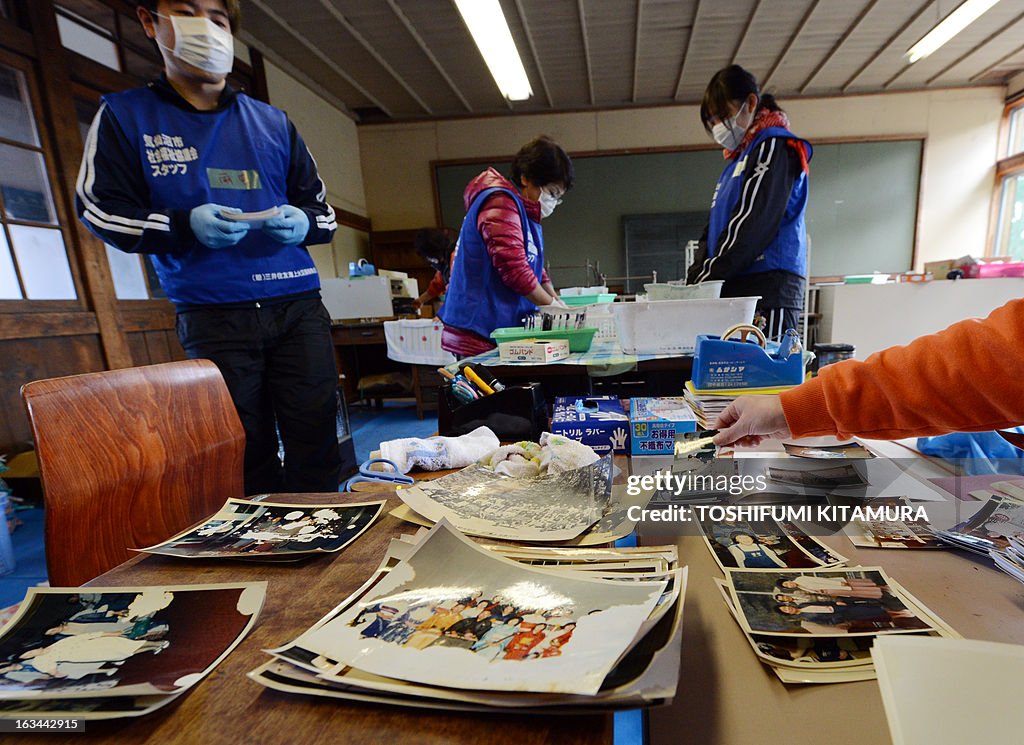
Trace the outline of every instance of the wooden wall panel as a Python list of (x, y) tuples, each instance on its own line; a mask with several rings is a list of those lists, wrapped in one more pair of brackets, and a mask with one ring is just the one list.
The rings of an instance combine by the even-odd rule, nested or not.
[(104, 358), (98, 335), (66, 336), (50, 338), (21, 339), (0, 341), (0, 357), (3, 373), (0, 382), (0, 453), (26, 449), (26, 444), (31, 441), (31, 432), (20, 396), (20, 389), (23, 384), (32, 380), (105, 370)]

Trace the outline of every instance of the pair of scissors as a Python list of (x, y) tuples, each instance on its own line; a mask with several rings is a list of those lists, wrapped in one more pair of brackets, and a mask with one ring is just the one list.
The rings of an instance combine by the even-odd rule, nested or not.
[[(360, 465), (358, 473), (346, 481), (340, 491), (349, 492), (353, 491), (352, 485), (363, 482), (374, 482), (389, 483), (399, 485), (410, 485), (414, 483), (414, 479), (401, 473), (393, 461), (382, 458), (374, 458), (366, 461)], [(371, 466), (379, 463), (387, 466), (392, 470), (388, 471), (373, 470)]]

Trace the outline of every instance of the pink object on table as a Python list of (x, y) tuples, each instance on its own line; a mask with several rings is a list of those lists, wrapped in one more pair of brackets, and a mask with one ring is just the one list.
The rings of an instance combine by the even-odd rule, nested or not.
[(1024, 277), (1024, 262), (1009, 262), (1005, 263), (973, 264), (962, 267), (965, 278), (984, 278), (1007, 277)]

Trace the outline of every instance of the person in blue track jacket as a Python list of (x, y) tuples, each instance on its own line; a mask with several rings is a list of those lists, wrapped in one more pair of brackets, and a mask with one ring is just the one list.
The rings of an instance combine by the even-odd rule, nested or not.
[[(234, 60), (232, 35), (240, 22), (239, 0), (142, 0), (137, 13), (147, 36), (156, 42), (164, 62), (164, 75), (146, 86), (104, 96), (88, 134), (77, 186), (76, 210), (86, 226), (104, 242), (126, 252), (148, 254), (168, 299), (175, 305), (177, 334), (189, 358), (211, 358), (223, 375), (246, 433), (245, 493), (337, 491), (341, 461), (336, 437), (337, 379), (328, 313), (321, 302), (319, 276), (306, 246), (331, 242), (337, 224), (314, 160), (287, 114), (231, 87), (225, 82)], [(275, 209), (271, 219), (232, 219), (232, 215)], [(278, 431), (284, 447), (284, 463), (279, 459)]]
[(812, 155), (811, 144), (790, 132), (788, 118), (771, 95), (761, 92), (753, 75), (736, 64), (718, 71), (707, 86), (699, 112), (705, 128), (723, 151), (726, 165), (718, 181), (712, 199), (709, 222), (687, 277), (688, 285), (710, 280), (723, 280), (722, 297), (761, 296), (756, 308), (769, 338), (778, 339), (786, 329), (796, 329), (803, 306), (807, 271), (807, 242), (805, 214), (808, 198), (808, 164)]

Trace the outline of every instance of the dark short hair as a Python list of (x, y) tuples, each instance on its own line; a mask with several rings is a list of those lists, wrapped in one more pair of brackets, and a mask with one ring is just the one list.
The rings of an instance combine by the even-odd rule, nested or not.
[(756, 79), (752, 74), (740, 66), (734, 64), (720, 70), (713, 76), (705, 91), (700, 109), (701, 120), (706, 130), (711, 131), (711, 119), (724, 120), (729, 114), (729, 104), (733, 102), (741, 102), (753, 93), (758, 99), (758, 109), (764, 108), (770, 111), (781, 111), (774, 97), (770, 94), (762, 94)]
[[(231, 29), (233, 33), (237, 32), (241, 24), (241, 5), (240, 0), (223, 0), (226, 8)], [(139, 0), (138, 5), (152, 12), (156, 12), (158, 4), (160, 0)]]
[(574, 185), (574, 172), (572, 162), (565, 150), (546, 135), (540, 135), (522, 147), (512, 161), (511, 179), (516, 186), (521, 186), (521, 178), (525, 176), (534, 185), (541, 188), (551, 184), (562, 184), (567, 192)]

